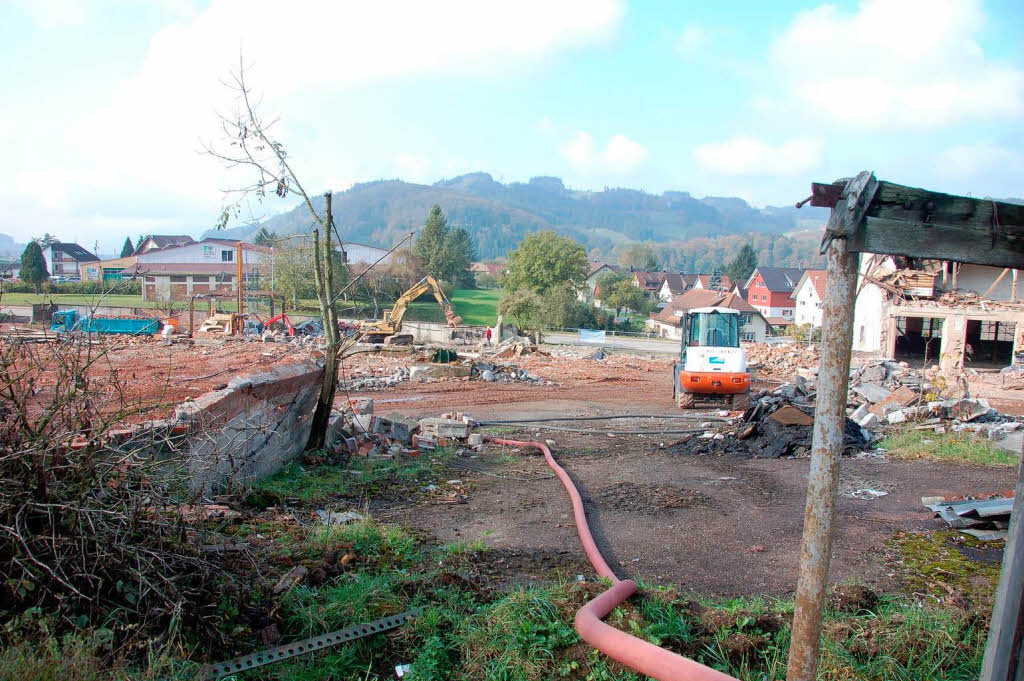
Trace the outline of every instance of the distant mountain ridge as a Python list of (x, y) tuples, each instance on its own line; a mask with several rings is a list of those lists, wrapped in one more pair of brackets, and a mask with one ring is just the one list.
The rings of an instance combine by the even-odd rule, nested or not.
[[(709, 197), (698, 199), (684, 191), (667, 191), (659, 196), (629, 188), (607, 188), (601, 192), (567, 189), (560, 178), (537, 176), (526, 182), (499, 183), (489, 174), (478, 171), (425, 186), (392, 179), (363, 183), (333, 195), (334, 218), (343, 239), (386, 247), (422, 226), (432, 204), (440, 204), (452, 225), (465, 227), (475, 239), (479, 257), (487, 259), (504, 255), (530, 233), (547, 228), (575, 237), (589, 248), (609, 252), (616, 245), (637, 240), (669, 244), (696, 238), (755, 232), (778, 233), (824, 224), (828, 215), (827, 209), (806, 207), (798, 212), (793, 206), (758, 209), (735, 197)], [(265, 220), (261, 226), (282, 235), (311, 231), (312, 224), (304, 204), (290, 211)], [(252, 238), (260, 226), (247, 226), (203, 234), (245, 239)], [(316, 208), (323, 208), (323, 196), (313, 198)]]

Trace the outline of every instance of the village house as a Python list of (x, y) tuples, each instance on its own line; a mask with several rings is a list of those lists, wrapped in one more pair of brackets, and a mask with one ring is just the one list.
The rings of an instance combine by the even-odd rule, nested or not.
[(716, 307), (734, 309), (740, 312), (740, 333), (742, 341), (761, 342), (770, 334), (771, 328), (762, 314), (745, 300), (731, 292), (721, 292), (704, 289), (692, 289), (670, 301), (664, 309), (657, 313), (652, 313), (651, 318), (645, 321), (646, 329), (660, 337), (676, 340), (681, 340), (683, 318), (687, 310), (705, 307)]
[(696, 275), (691, 275), (679, 273), (665, 272), (664, 280), (658, 294), (659, 299), (665, 302), (669, 302), (676, 297), (691, 289), (696, 281)]
[(379, 260), (383, 263), (387, 263), (393, 258), (394, 254), (389, 254), (389, 249), (382, 248), (354, 242), (342, 242), (341, 246), (346, 254), (347, 263), (354, 264), (358, 263), (373, 264)]
[(591, 262), (588, 275), (582, 288), (577, 294), (577, 298), (582, 302), (586, 303), (595, 307), (600, 307), (600, 298), (595, 295), (597, 291), (597, 283), (603, 277), (609, 274), (617, 273), (619, 268), (611, 264), (600, 262)]
[(663, 272), (639, 270), (631, 270), (633, 284), (642, 289), (651, 297), (657, 297), (667, 274)]
[(774, 326), (786, 326), (794, 323), (795, 302), (791, 296), (804, 271), (799, 268), (757, 267), (747, 280), (745, 287), (748, 291), (747, 301), (755, 308)]
[(43, 255), (50, 278), (71, 278), (76, 279), (80, 277), (80, 265), (84, 263), (91, 263), (99, 261), (99, 258), (76, 243), (68, 242), (54, 242), (42, 248)]
[(809, 324), (814, 327), (822, 326), (823, 314), (822, 307), (825, 290), (825, 270), (806, 270), (794, 289), (792, 295), (795, 304), (794, 323), (801, 326)]
[(861, 255), (858, 295), (855, 305), (853, 350), (901, 359), (916, 364), (939, 362), (948, 370), (967, 368), (1002, 368), (1014, 362), (1014, 348), (1024, 348), (1024, 304), (1019, 270), (943, 261), (915, 261), (887, 256), (876, 256), (865, 253)]
[[(697, 289), (712, 290), (712, 281), (713, 275), (698, 274), (694, 276), (693, 288)], [(719, 290), (724, 291), (729, 291), (733, 288), (731, 280), (728, 276), (724, 274), (720, 276)]]

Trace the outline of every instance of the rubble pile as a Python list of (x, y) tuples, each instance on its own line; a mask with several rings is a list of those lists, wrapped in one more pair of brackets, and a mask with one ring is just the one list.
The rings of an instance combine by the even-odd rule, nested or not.
[(520, 336), (514, 336), (490, 348), (486, 348), (481, 352), (481, 356), (485, 356), (493, 358), (504, 358), (519, 357), (526, 354), (530, 354), (538, 352), (537, 346), (528, 337)]
[(410, 378), (410, 368), (400, 366), (389, 374), (364, 377), (354, 377), (346, 381), (342, 381), (339, 386), (345, 389), (355, 391), (375, 391), (380, 390), (397, 385), (397, 384)]
[[(963, 384), (952, 385), (937, 375), (937, 369), (931, 368), (923, 373), (911, 369), (907, 363), (886, 359), (869, 362), (851, 371), (848, 404), (853, 405), (850, 417), (863, 428), (873, 431), (884, 425), (907, 424), (920, 429), (931, 429), (937, 432), (968, 430), (986, 435), (990, 439), (998, 439), (1020, 428), (1021, 423), (994, 410), (986, 399), (967, 396)], [(943, 393), (954, 395), (943, 398)]]
[(921, 501), (923, 505), (945, 521), (951, 528), (972, 536), (982, 541), (993, 541), (1007, 538), (1014, 496), (992, 495), (984, 498), (953, 499), (946, 497), (922, 497)]
[(782, 344), (752, 343), (744, 346), (748, 366), (759, 381), (790, 381), (796, 374), (810, 380), (816, 375), (819, 362), (819, 352), (816, 345), (809, 346), (798, 343)]
[(431, 417), (418, 420), (406, 417), (397, 412), (392, 412), (383, 417), (374, 414), (374, 400), (370, 398), (356, 398), (349, 401), (343, 409), (332, 416), (326, 440), (328, 449), (339, 455), (377, 457), (417, 456), (425, 452), (431, 452), (440, 446), (467, 444), (471, 447), (480, 447), (483, 442), (482, 435), (470, 433), (475, 421), (461, 413), (447, 413), (438, 418)]
[(550, 385), (551, 383), (532, 373), (513, 364), (500, 364), (485, 362), (478, 362), (473, 364), (471, 376), (487, 382), (500, 382), (504, 383), (515, 382), (544, 383)]

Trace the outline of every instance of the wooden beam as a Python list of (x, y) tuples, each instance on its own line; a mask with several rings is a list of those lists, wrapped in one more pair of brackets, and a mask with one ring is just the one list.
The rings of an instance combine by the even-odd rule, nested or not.
[(1010, 270), (1010, 268), (1004, 268), (999, 275), (986, 291), (981, 295), (982, 300), (983, 299), (987, 298), (998, 285)]
[[(850, 237), (849, 248), (855, 251), (954, 261), (1024, 269), (1024, 206), (990, 200), (951, 195), (885, 182), (878, 182), (878, 188), (866, 213), (866, 219)], [(815, 195), (821, 195), (826, 202), (831, 198), (815, 184)], [(832, 186), (846, 186), (844, 180), (835, 182)]]
[(957, 288), (957, 278), (960, 267), (960, 264), (954, 261), (950, 263), (951, 267), (952, 274), (951, 281), (951, 290), (956, 292)]
[(1017, 298), (1017, 290), (1019, 274), (1019, 270), (1015, 269), (1012, 272), (1011, 301), (1015, 302)]

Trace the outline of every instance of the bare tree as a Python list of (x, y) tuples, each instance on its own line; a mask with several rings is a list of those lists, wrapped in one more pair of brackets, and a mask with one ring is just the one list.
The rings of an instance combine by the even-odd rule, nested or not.
[(301, 197), (312, 219), (313, 261), (314, 280), (325, 332), (324, 378), (306, 449), (319, 449), (323, 447), (338, 380), (339, 355), (344, 350), (339, 334), (336, 306), (338, 273), (334, 269), (332, 234), (338, 236), (332, 213), (332, 196), (330, 192), (324, 194), (324, 210), (319, 212), (291, 165), (284, 144), (273, 136), (273, 128), (279, 119), (264, 120), (259, 111), (260, 102), (254, 99), (253, 93), (246, 81), (246, 67), (240, 56), (238, 71), (232, 74), (227, 85), (236, 94), (236, 113), (232, 116), (221, 116), (223, 137), (220, 143), (204, 145), (206, 152), (225, 163), (228, 168), (244, 168), (254, 173), (253, 181), (240, 187), (226, 191), (229, 201), (223, 209), (217, 224), (218, 229), (224, 229), (253, 198), (260, 203), (267, 195), (268, 189), (282, 199), (292, 194)]

